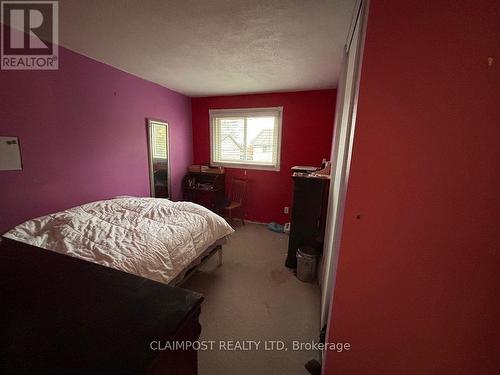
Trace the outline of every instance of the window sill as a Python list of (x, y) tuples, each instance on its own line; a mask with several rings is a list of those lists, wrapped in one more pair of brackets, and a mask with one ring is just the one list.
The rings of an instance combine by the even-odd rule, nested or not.
[(210, 165), (218, 167), (230, 168), (235, 169), (246, 169), (257, 170), (270, 171), (279, 172), (280, 170), (280, 166), (271, 166), (261, 165), (249, 164), (225, 163), (211, 162), (211, 164)]

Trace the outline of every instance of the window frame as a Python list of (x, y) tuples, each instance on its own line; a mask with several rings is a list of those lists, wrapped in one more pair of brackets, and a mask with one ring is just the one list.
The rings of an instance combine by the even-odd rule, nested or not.
[[(282, 120), (283, 114), (283, 106), (278, 107), (251, 108), (233, 109), (209, 109), (209, 116), (210, 142), (210, 164), (214, 166), (227, 167), (225, 168), (248, 169), (275, 171), (280, 171), (281, 157)], [(216, 161), (215, 154), (216, 150), (214, 146), (215, 128), (217, 118), (226, 117), (258, 117), (261, 116), (270, 116), (277, 117), (276, 129), (277, 133), (276, 160), (276, 164), (274, 165), (254, 163), (236, 162), (230, 162), (226, 161), (220, 162)], [(245, 120), (245, 134), (247, 131), (247, 126)]]

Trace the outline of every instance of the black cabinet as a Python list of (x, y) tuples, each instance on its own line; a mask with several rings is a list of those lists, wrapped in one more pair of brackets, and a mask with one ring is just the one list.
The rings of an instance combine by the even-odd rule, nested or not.
[(300, 246), (310, 246), (316, 248), (321, 252), (323, 245), (326, 214), (326, 210), (328, 198), (329, 178), (324, 178), (301, 176), (292, 176), (294, 186), (293, 193), (293, 201), (288, 253), (285, 265), (290, 268), (296, 268), (297, 264), (296, 252)]

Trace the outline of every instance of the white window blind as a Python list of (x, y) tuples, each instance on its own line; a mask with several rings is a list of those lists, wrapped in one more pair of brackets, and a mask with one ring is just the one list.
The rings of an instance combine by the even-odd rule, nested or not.
[(272, 108), (249, 109), (239, 110), (210, 110), (211, 132), (211, 164), (218, 166), (279, 170), (280, 158), (281, 128), (282, 107)]

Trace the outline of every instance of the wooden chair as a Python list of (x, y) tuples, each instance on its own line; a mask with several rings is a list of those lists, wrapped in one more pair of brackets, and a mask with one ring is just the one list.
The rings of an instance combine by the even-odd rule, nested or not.
[(229, 221), (232, 225), (232, 220), (234, 216), (234, 213), (239, 214), (238, 216), (240, 219), (243, 225), (245, 225), (244, 218), (245, 213), (244, 210), (244, 202), (246, 194), (247, 186), (247, 180), (239, 178), (233, 178), (230, 191), (229, 198), (229, 204), (223, 208), (229, 218)]

